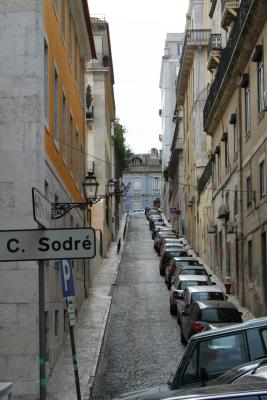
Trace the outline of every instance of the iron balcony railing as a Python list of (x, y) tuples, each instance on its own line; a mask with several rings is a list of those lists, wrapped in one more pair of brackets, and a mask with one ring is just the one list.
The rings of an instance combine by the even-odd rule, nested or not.
[(220, 50), (221, 48), (221, 34), (211, 34), (210, 37), (208, 45), (208, 55), (210, 55), (211, 51), (216, 50)]
[(188, 44), (207, 44), (209, 39), (210, 34), (210, 30), (208, 29), (203, 29), (201, 30), (188, 30), (186, 31), (185, 40), (185, 45)]
[(224, 80), (231, 60), (234, 52), (238, 43), (239, 37), (240, 39), (240, 34), (246, 22), (249, 11), (254, 0), (243, 0), (240, 4), (239, 10), (230, 34), (226, 47), (222, 50), (222, 54), (220, 63), (217, 69), (215, 78), (210, 87), (210, 89), (204, 109), (203, 114), (203, 121), (205, 125), (210, 114), (212, 108), (220, 90), (221, 85)]
[(197, 183), (198, 196), (200, 196), (202, 192), (203, 192), (206, 185), (210, 179), (212, 175), (212, 165), (213, 163), (211, 159), (210, 159), (207, 164), (202, 174)]

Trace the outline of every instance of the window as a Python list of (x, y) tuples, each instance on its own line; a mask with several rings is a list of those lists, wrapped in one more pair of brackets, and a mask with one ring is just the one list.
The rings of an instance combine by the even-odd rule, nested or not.
[(228, 242), (226, 244), (226, 272), (227, 276), (231, 276), (231, 244), (232, 243)]
[(66, 97), (64, 92), (62, 92), (62, 137), (63, 155), (63, 159), (66, 165), (67, 161), (67, 112)]
[(56, 12), (57, 14), (58, 8), (58, 0), (53, 0), (53, 3), (54, 9)]
[(58, 93), (59, 90), (58, 75), (57, 69), (55, 67), (54, 74), (54, 142), (57, 147), (58, 147), (58, 142), (59, 136), (58, 129), (59, 125), (58, 120), (59, 113), (58, 110), (58, 102), (59, 98)]
[(134, 158), (132, 161), (132, 165), (134, 166), (138, 166), (142, 165), (142, 160), (139, 158)]
[(235, 188), (234, 195), (234, 216), (236, 216), (238, 212), (238, 195), (237, 188)]
[(264, 110), (264, 66), (263, 59), (261, 59), (257, 64), (257, 68), (258, 72), (257, 77), (258, 75), (258, 111), (259, 113)]
[(45, 118), (48, 123), (49, 117), (49, 66), (48, 49), (48, 45), (46, 39), (44, 39), (44, 108)]
[(227, 139), (224, 143), (224, 154), (225, 168), (229, 167), (228, 166), (228, 141)]
[(71, 114), (70, 115), (70, 139), (69, 141), (70, 145), (69, 149), (70, 153), (70, 171), (73, 172), (73, 132), (74, 134), (73, 129), (73, 118)]
[(260, 198), (263, 198), (265, 195), (265, 177), (264, 164), (264, 160), (260, 162), (259, 167), (259, 184)]
[[(266, 232), (262, 232), (261, 235), (261, 262), (262, 272), (263, 282), (266, 282), (267, 274), (267, 253), (266, 240)], [(267, 290), (266, 285), (262, 285), (264, 286), (264, 298), (267, 299)]]
[(79, 185), (79, 135), (77, 129), (76, 131), (76, 142), (75, 147), (76, 157), (75, 164), (76, 180), (76, 184)]
[(154, 194), (158, 194), (160, 192), (159, 185), (159, 178), (153, 178), (152, 185), (152, 193)]
[(141, 193), (141, 181), (138, 179), (134, 179), (133, 184), (134, 194), (138, 194)]
[(236, 124), (233, 124), (233, 149), (234, 155), (237, 153), (238, 149), (238, 141), (237, 128)]
[(68, 32), (68, 44), (69, 58), (69, 62), (71, 66), (72, 64), (72, 18), (71, 13), (69, 13), (69, 17)]
[(177, 55), (181, 55), (182, 50), (182, 46), (179, 42), (177, 45)]
[(246, 180), (246, 184), (247, 198), (247, 208), (250, 204), (251, 206), (252, 198), (252, 185), (251, 176), (248, 176)]
[(245, 98), (245, 132), (247, 133), (250, 131), (251, 127), (251, 113), (250, 96), (250, 89), (248, 83), (245, 87), (245, 94), (244, 92)]
[(76, 32), (75, 35), (75, 53), (74, 68), (74, 72), (75, 80), (77, 83), (78, 79), (78, 42)]
[(65, 40), (66, 32), (66, 19), (65, 0), (62, 0), (61, 3), (61, 33), (64, 40)]
[(247, 243), (247, 252), (248, 268), (248, 276), (250, 281), (252, 281), (252, 240), (249, 240)]
[(58, 336), (58, 322), (59, 324), (58, 317), (58, 310), (55, 310), (55, 336)]
[(219, 183), (221, 176), (221, 165), (220, 154), (217, 154), (217, 179)]

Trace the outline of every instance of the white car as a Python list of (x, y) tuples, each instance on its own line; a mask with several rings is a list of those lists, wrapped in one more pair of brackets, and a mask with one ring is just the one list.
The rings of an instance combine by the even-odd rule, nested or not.
[(209, 276), (205, 275), (178, 275), (175, 280), (172, 284), (170, 291), (170, 312), (172, 315), (176, 315), (177, 311), (177, 303), (181, 296), (185, 288), (191, 286), (199, 286), (203, 285), (207, 286), (207, 285), (211, 284)]

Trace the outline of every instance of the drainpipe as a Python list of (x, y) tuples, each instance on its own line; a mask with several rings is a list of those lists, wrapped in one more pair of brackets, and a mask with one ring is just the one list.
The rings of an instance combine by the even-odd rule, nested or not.
[(239, 257), (238, 259), (240, 268), (239, 271), (240, 275), (239, 280), (239, 297), (242, 305), (246, 304), (245, 303), (244, 288), (245, 285), (244, 280), (245, 273), (244, 275), (244, 238), (243, 225), (244, 215), (243, 176), (243, 171), (242, 162), (243, 158), (242, 137), (242, 94), (241, 89), (242, 88), (238, 87), (238, 130), (237, 135), (238, 133), (239, 155), (238, 167), (239, 189), (239, 214), (238, 239), (239, 247), (238, 245)]

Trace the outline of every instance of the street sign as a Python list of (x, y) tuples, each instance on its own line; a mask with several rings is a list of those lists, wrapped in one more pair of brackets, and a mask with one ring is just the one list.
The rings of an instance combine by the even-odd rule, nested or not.
[(56, 229), (50, 229), (7, 231), (0, 231), (0, 261), (16, 261), (39, 260), (47, 260), (76, 259), (95, 258), (95, 229), (86, 227), (88, 228)]
[(67, 301), (67, 307), (69, 322), (70, 327), (71, 327), (75, 326), (76, 322), (75, 307), (74, 303), (72, 298), (68, 298)]
[(40, 193), (36, 188), (32, 188), (32, 196), (33, 210), (33, 214), (34, 220), (38, 223), (44, 228), (51, 228), (51, 203), (47, 200), (45, 196)]
[(72, 268), (72, 261), (70, 260), (65, 259), (60, 261), (60, 268), (61, 278), (62, 288), (63, 298), (65, 299), (69, 297), (74, 297), (75, 295), (74, 284)]
[(172, 214), (176, 214), (176, 208), (170, 208), (170, 213)]

